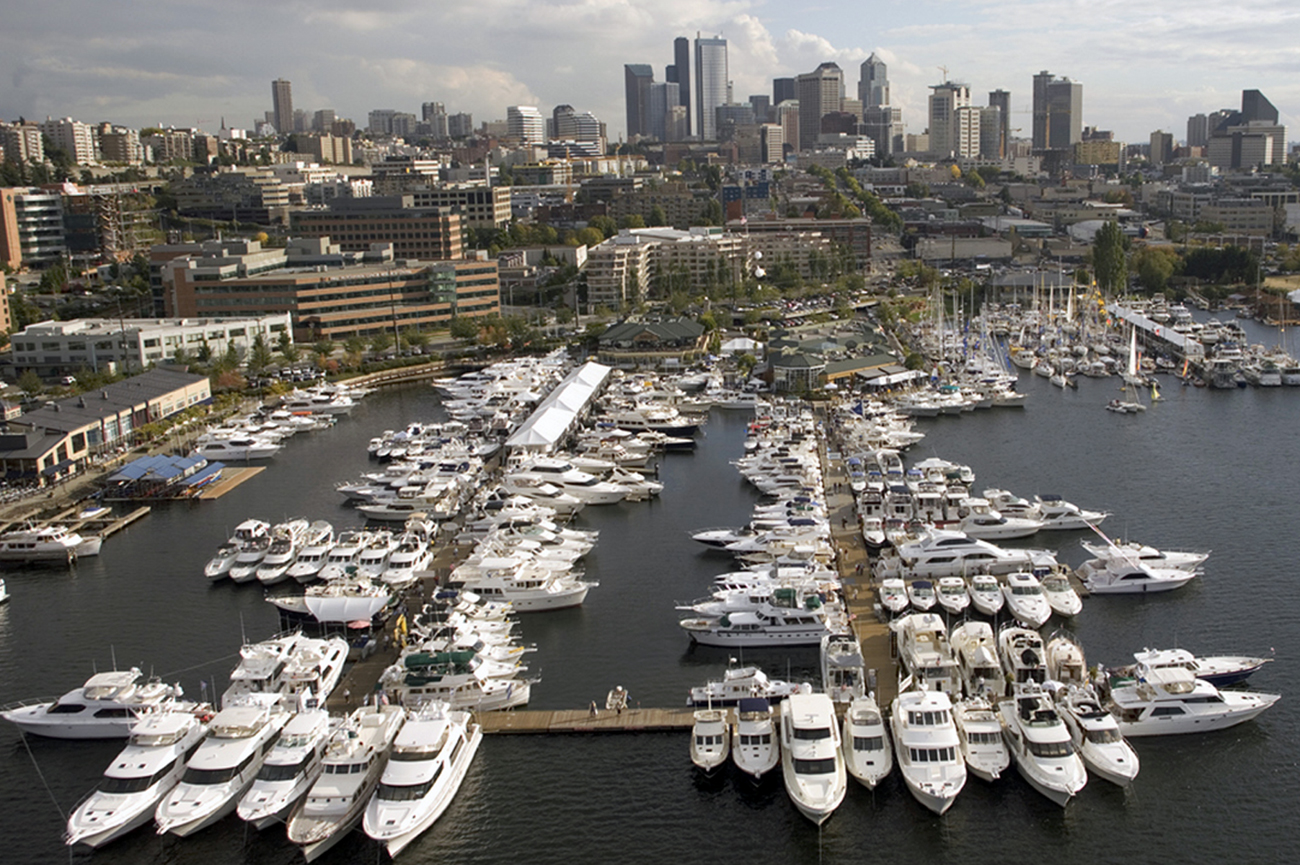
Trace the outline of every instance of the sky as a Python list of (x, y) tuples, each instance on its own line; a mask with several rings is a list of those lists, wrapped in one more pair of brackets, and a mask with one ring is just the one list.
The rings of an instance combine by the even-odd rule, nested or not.
[(830, 60), (844, 68), (847, 96), (856, 96), (859, 64), (873, 51), (888, 63), (892, 94), (909, 132), (924, 131), (928, 86), (947, 79), (969, 83), (974, 104), (985, 104), (988, 90), (1011, 91), (1012, 125), (1030, 136), (1031, 77), (1042, 69), (1083, 83), (1083, 124), (1113, 131), (1119, 140), (1144, 143), (1157, 128), (1184, 139), (1188, 115), (1239, 107), (1242, 89), (1260, 89), (1278, 109), (1293, 141), (1300, 138), (1300, 7), (1294, 0), (1209, 0), (1139, 4), (1121, 0), (939, 0), (808, 0), (808, 5), (772, 0), (481, 0), (463, 4), (442, 0), (297, 0), (198, 2), (194, 0), (17, 0), (6, 9), (0, 36), (0, 119), (64, 117), (138, 127), (156, 125), (247, 128), (271, 106), (271, 79), (289, 79), (295, 109), (331, 108), (364, 127), (371, 108), (393, 108), (419, 115), (423, 101), (442, 101), (450, 113), (471, 112), (476, 123), (504, 118), (507, 105), (537, 105), (545, 115), (562, 102), (598, 115), (615, 141), (625, 132), (623, 64), (648, 62), (662, 82), (675, 36), (720, 35), (728, 40), (729, 67), (736, 100), (771, 92), (771, 79), (809, 71)]

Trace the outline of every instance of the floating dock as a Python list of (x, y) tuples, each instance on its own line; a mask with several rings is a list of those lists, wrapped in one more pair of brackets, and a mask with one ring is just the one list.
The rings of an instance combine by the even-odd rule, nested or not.
[(227, 466), (223, 470), (221, 479), (212, 484), (201, 492), (196, 498), (200, 500), (216, 500), (253, 477), (265, 470), (265, 466), (247, 467), (231, 467)]

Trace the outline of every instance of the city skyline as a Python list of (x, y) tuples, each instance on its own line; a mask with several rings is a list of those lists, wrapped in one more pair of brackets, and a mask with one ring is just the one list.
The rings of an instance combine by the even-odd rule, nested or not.
[(811, 9), (781, 9), (753, 0), (668, 0), (649, 12), (613, 0), (576, 4), (566, 0), (540, 0), (522, 8), (502, 0), (486, 0), (471, 10), (381, 2), (363, 11), (329, 0), (306, 7), (266, 7), (198, 22), (194, 5), (125, 2), (108, 9), (74, 0), (11, 12), (0, 36), (0, 69), (9, 84), (0, 95), (0, 118), (68, 116), (87, 121), (218, 129), (223, 116), (228, 126), (248, 128), (272, 106), (266, 82), (279, 78), (293, 82), (293, 104), (310, 112), (328, 108), (363, 125), (369, 110), (386, 106), (415, 113), (430, 99), (481, 120), (505, 119), (507, 106), (571, 104), (608, 122), (611, 141), (624, 134), (624, 64), (649, 63), (658, 82), (674, 59), (674, 38), (717, 35), (727, 40), (729, 76), (736, 99), (771, 91), (773, 77), (796, 77), (831, 61), (844, 68), (848, 93), (855, 93), (859, 65), (873, 52), (888, 65), (892, 99), (911, 133), (923, 131), (929, 88), (947, 78), (969, 84), (974, 94), (1003, 88), (1012, 94), (1011, 134), (1030, 137), (1032, 77), (1043, 68), (1085, 85), (1083, 124), (1113, 130), (1118, 139), (1140, 143), (1158, 128), (1184, 139), (1188, 116), (1236, 106), (1242, 89), (1262, 89), (1291, 129), (1300, 126), (1300, 84), (1294, 81), (1295, 49), (1287, 43), (1300, 12), (1272, 0), (1231, 8), (1192, 0), (1173, 21), (1157, 12), (1101, 0), (1081, 20), (1079, 7), (1057, 0), (1015, 3), (917, 4), (901, 10), (888, 4), (828, 2)]

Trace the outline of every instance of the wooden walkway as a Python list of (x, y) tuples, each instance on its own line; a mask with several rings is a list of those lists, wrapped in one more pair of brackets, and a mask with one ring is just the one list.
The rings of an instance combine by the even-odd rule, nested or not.
[(517, 710), (476, 713), (476, 720), (481, 724), (485, 734), (583, 734), (637, 732), (669, 732), (690, 730), (694, 722), (694, 708), (683, 707), (679, 709), (634, 708), (618, 712), (601, 708), (594, 716), (590, 710)]
[(201, 500), (216, 500), (253, 477), (265, 470), (266, 466), (242, 467), (232, 468), (228, 466), (222, 471), (222, 478), (201, 492), (197, 498)]

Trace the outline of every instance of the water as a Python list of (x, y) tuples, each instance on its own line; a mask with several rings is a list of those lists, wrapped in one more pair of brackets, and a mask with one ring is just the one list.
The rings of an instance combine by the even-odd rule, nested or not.
[[(655, 862), (688, 857), (804, 862), (860, 861), (869, 849), (959, 861), (1040, 857), (1071, 863), (1131, 856), (1196, 863), (1286, 860), (1291, 849), (1295, 756), (1300, 746), (1294, 693), (1255, 721), (1217, 734), (1137, 741), (1143, 771), (1129, 793), (1096, 780), (1063, 812), (1012, 774), (994, 786), (972, 780), (949, 815), (938, 820), (910, 799), (897, 773), (873, 794), (853, 784), (844, 805), (820, 832), (795, 812), (776, 775), (757, 788), (734, 772), (706, 782), (692, 770), (683, 735), (653, 734), (576, 737), (488, 737), (459, 797), (439, 823), (401, 855), (404, 862)], [(1164, 383), (1165, 400), (1136, 417), (1105, 412), (1118, 380), (1086, 380), (1064, 393), (1040, 378), (1021, 375), (1030, 399), (1025, 411), (995, 410), (923, 422), (927, 436), (910, 458), (938, 455), (972, 465), (979, 490), (996, 485), (1025, 496), (1054, 491), (1083, 506), (1110, 510), (1107, 533), (1171, 547), (1214, 549), (1205, 577), (1166, 597), (1089, 599), (1075, 626), (1092, 662), (1120, 663), (1141, 647), (1181, 645), (1202, 652), (1279, 653), (1251, 682), (1257, 689), (1286, 693), (1298, 670), (1287, 640), (1297, 616), (1293, 503), (1300, 495), (1292, 428), (1300, 395), (1289, 389), (1218, 392)], [(242, 637), (267, 637), (279, 623), (258, 586), (209, 585), (201, 566), (236, 523), (251, 515), (271, 520), (297, 515), (355, 523), (331, 486), (366, 467), (365, 441), (383, 429), (437, 415), (436, 399), (423, 387), (377, 395), (328, 433), (297, 437), (265, 472), (217, 502), (161, 506), (73, 571), (27, 570), (7, 573), (13, 600), (0, 610), (0, 702), (67, 691), (97, 668), (140, 663), (198, 696), (202, 682), (224, 684)], [(602, 530), (586, 571), (601, 582), (580, 609), (524, 617), (522, 636), (540, 647), (528, 664), (543, 677), (532, 698), (535, 708), (581, 708), (621, 683), (642, 706), (683, 706), (687, 690), (726, 668), (726, 651), (694, 648), (679, 630), (673, 603), (698, 598), (729, 561), (689, 541), (687, 530), (743, 522), (755, 497), (727, 461), (740, 455), (745, 416), (715, 411), (697, 453), (662, 457), (663, 494), (656, 502), (586, 509), (580, 524)], [(5, 862), (20, 865), (89, 857), (61, 847), (62, 817), (93, 785), (121, 743), (73, 743), (21, 738), (8, 724), (0, 727), (0, 834), (6, 842)], [(231, 818), (191, 839), (156, 838), (147, 828), (93, 855), (97, 863), (293, 863), (300, 855), (276, 830), (258, 833)], [(746, 652), (778, 677), (814, 678), (816, 650)], [(356, 832), (322, 862), (382, 862), (376, 846)], [(1080, 533), (1028, 540), (1058, 547), (1067, 561), (1081, 562)]]

